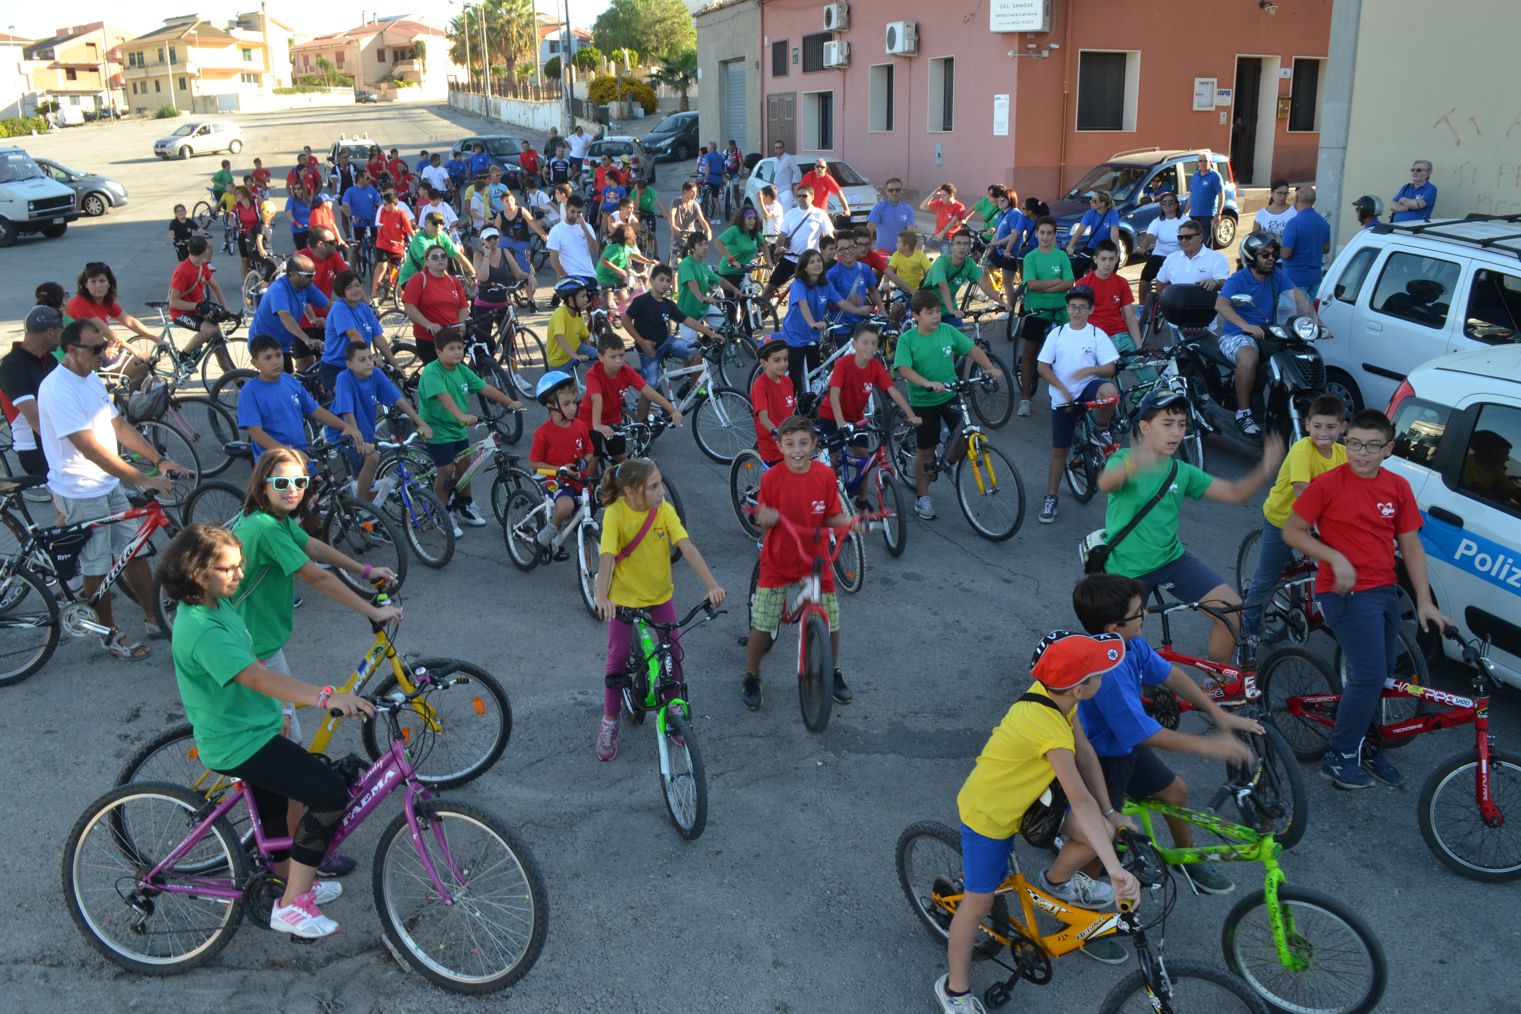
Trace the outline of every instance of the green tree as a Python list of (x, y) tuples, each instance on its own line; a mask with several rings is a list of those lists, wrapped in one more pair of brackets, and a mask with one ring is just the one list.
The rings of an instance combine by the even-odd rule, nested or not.
[(559, 80), (562, 75), (561, 57), (555, 56), (542, 65), (542, 72), (545, 78), (555, 80)]
[[(447, 37), (450, 44), (450, 54), (455, 63), (474, 68), (473, 73), (481, 73), (480, 67), (490, 66), (494, 68), (494, 76), (514, 77), (518, 63), (531, 63), (538, 39), (532, 0), (485, 0), (480, 6), (455, 17), (449, 24)], [(482, 53), (482, 19), (489, 53)]]
[(588, 45), (574, 52), (572, 60), (575, 68), (589, 72), (595, 71), (604, 62), (604, 57), (601, 51), (594, 45)]
[(608, 61), (615, 64), (624, 64), (627, 69), (638, 66), (640, 62), (640, 56), (635, 50), (624, 48), (619, 48), (608, 51), (607, 56)]
[(593, 33), (598, 46), (607, 51), (624, 48), (659, 59), (696, 47), (695, 25), (683, 0), (612, 0), (611, 4), (594, 22)]
[(689, 111), (689, 91), (697, 81), (697, 56), (695, 47), (678, 53), (663, 60), (661, 65), (651, 76), (652, 81), (666, 86), (678, 92), (680, 99), (680, 110)]

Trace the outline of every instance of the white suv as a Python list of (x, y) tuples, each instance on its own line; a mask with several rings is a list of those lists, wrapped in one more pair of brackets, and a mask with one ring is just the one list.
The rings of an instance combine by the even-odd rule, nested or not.
[(1320, 315), (1336, 338), (1318, 345), (1327, 366), (1327, 391), (1339, 395), (1354, 409), (1385, 406), (1398, 385), (1418, 366), (1444, 354), (1514, 343), (1521, 334), (1521, 222), (1473, 215), (1468, 219), (1379, 226), (1359, 232), (1336, 257), (1319, 289)]
[[(1521, 345), (1450, 354), (1417, 368), (1398, 386), (1388, 410), (1395, 426), (1395, 449), (1386, 466), (1409, 481), (1423, 515), (1421, 539), (1428, 557), (1430, 585), (1438, 607), (1458, 624), (1466, 638), (1490, 636), (1497, 677), (1521, 688)], [(1444, 639), (1443, 649), (1449, 657), (1460, 658), (1459, 647)], [(1422, 641), (1430, 649), (1434, 639), (1428, 634)]]

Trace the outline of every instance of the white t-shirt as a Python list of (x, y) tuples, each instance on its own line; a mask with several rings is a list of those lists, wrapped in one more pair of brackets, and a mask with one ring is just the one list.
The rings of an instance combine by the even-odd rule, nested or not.
[(768, 206), (763, 206), (761, 212), (764, 220), (763, 231), (766, 239), (773, 241), (780, 235), (780, 224), (786, 213), (787, 209), (781, 204), (780, 200), (775, 200)]
[(526, 193), (522, 202), (536, 218), (540, 212), (543, 216), (543, 220), (551, 226), (558, 223), (561, 217), (557, 203), (543, 190), (536, 189)]
[(584, 159), (593, 140), (590, 136), (583, 133), (579, 134), (573, 133), (566, 138), (569, 158)]
[(817, 249), (822, 238), (835, 232), (834, 226), (826, 213), (820, 209), (795, 207), (785, 213), (780, 226), (779, 240), (791, 237), (788, 243), (790, 256), (795, 259), (810, 249)]
[(1170, 284), (1197, 284), (1208, 279), (1226, 280), (1230, 273), (1229, 262), (1219, 251), (1201, 247), (1199, 253), (1191, 260), (1181, 249), (1169, 255), (1158, 272), (1157, 282)]
[(549, 251), (557, 253), (565, 276), (595, 276), (595, 263), (592, 246), (594, 239), (584, 221), (573, 225), (562, 221), (551, 228), (546, 246)]
[(1298, 210), (1291, 205), (1285, 208), (1283, 212), (1276, 214), (1271, 213), (1265, 208), (1258, 210), (1254, 216), (1253, 224), (1255, 229), (1269, 231), (1276, 237), (1281, 238), (1287, 223), (1296, 216)]
[(431, 213), (438, 213), (444, 218), (444, 229), (453, 233), (459, 217), (451, 205), (445, 201), (441, 200), (436, 204), (420, 203), (418, 212), (425, 217)]
[[(1081, 369), (1118, 362), (1119, 354), (1111, 339), (1095, 326), (1090, 324), (1079, 330), (1063, 324), (1047, 333), (1037, 361), (1048, 364), (1057, 378), (1074, 396), (1079, 395), (1091, 377), (1077, 379), (1074, 375)], [(1056, 385), (1049, 385), (1053, 409), (1069, 403)]]
[(478, 190), (469, 198), (468, 209), (472, 226), (478, 230), (484, 227), (487, 215), (489, 201), (485, 193)]
[(442, 165), (436, 166), (430, 165), (419, 172), (420, 177), (432, 187), (442, 193), (449, 189), (450, 179), (447, 171)]
[(48, 488), (56, 495), (73, 499), (106, 496), (121, 482), (86, 458), (68, 437), (88, 430), (103, 448), (114, 454), (119, 448), (112, 421), (118, 414), (101, 379), (92, 372), (81, 378), (65, 365), (59, 365), (42, 381), (37, 396), (40, 430), (40, 445), (49, 461)]
[(1148, 225), (1146, 232), (1156, 237), (1155, 244), (1150, 255), (1167, 257), (1181, 248), (1177, 238), (1177, 232), (1182, 223), (1190, 220), (1183, 218), (1164, 219), (1159, 216)]

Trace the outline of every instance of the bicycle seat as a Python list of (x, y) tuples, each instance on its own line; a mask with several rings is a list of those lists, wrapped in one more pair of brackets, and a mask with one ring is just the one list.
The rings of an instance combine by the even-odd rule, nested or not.
[(0, 497), (6, 497), (14, 495), (23, 491), (45, 485), (48, 481), (46, 476), (28, 475), (0, 479)]
[(168, 301), (147, 301), (145, 305), (151, 309), (162, 310), (167, 310), (170, 305)]
[(224, 449), (229, 457), (253, 461), (252, 444), (248, 441), (232, 441), (224, 444)]

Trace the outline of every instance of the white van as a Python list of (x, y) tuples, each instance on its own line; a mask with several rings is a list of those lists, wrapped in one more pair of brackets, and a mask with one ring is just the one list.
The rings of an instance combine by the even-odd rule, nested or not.
[(61, 237), (66, 231), (68, 223), (78, 219), (75, 191), (49, 177), (22, 148), (0, 147), (0, 247), (12, 246), (20, 235), (38, 233), (49, 238)]

